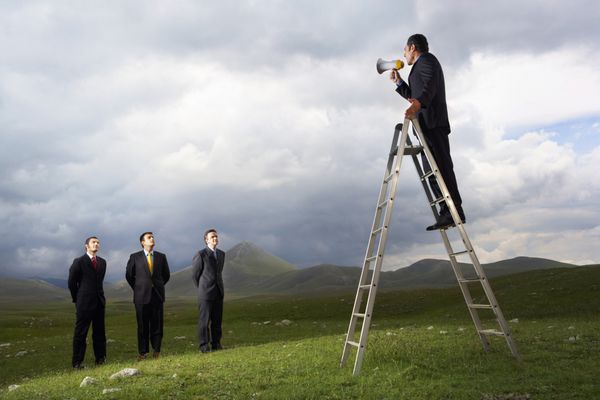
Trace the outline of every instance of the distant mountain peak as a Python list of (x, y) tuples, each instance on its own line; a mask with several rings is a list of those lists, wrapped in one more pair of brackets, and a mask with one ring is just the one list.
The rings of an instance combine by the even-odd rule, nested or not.
[(227, 252), (227, 259), (231, 260), (231, 259), (239, 257), (258, 256), (263, 256), (276, 257), (257, 245), (249, 241), (243, 241), (230, 248)]

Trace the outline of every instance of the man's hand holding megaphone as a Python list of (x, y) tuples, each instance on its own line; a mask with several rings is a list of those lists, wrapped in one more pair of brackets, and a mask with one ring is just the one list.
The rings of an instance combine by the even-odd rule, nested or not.
[[(406, 109), (405, 113), (405, 117), (411, 119), (415, 117), (418, 112), (421, 108), (421, 103), (416, 99), (411, 98), (407, 100), (412, 104)], [(393, 68), (390, 73), (390, 78), (395, 84), (399, 85), (402, 80), (399, 71)]]
[(392, 69), (390, 73), (390, 78), (396, 85), (400, 84), (401, 80), (401, 78), (398, 70), (394, 69)]

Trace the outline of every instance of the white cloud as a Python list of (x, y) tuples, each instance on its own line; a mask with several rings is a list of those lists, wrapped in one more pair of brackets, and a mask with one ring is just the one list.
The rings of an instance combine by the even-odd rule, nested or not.
[[(453, 154), (471, 233), (486, 262), (513, 255), (540, 255), (563, 260), (592, 260), (596, 227), (587, 222), (598, 215), (598, 187), (594, 174), (600, 155), (592, 121), (573, 137), (587, 141), (584, 153), (559, 128), (546, 126), (600, 115), (597, 33), (595, 11), (582, 16), (564, 12), (572, 4), (522, 4), (515, 15), (514, 3), (476, 6), (461, 1), (451, 8), (426, 1), (370, 4), (352, 2), (343, 7), (313, 2), (299, 4), (242, 2), (231, 7), (182, 1), (165, 9), (161, 2), (119, 2), (95, 9), (88, 6), (43, 2), (2, 4), (0, 46), (6, 60), (0, 68), (1, 175), (0, 180), (0, 256), (3, 272), (45, 268), (39, 260), (46, 257), (61, 277), (85, 236), (97, 233), (116, 277), (128, 253), (137, 249), (139, 231), (152, 228), (174, 266), (187, 265), (205, 225), (219, 227), (224, 247), (249, 239), (302, 266), (321, 263), (360, 264), (394, 124), (398, 122), (407, 103), (395, 93), (387, 77), (375, 74), (375, 59), (400, 53), (407, 36), (417, 29), (425, 33), (444, 67), (451, 118)], [(437, 235), (422, 231), (432, 221), (412, 170), (403, 176), (396, 216), (401, 221), (389, 247), (393, 265), (445, 253)], [(578, 237), (577, 252), (558, 244), (569, 236)], [(544, 35), (543, 24), (552, 27), (552, 35)], [(532, 14), (543, 19), (530, 24)], [(405, 21), (398, 25), (398, 11)]]

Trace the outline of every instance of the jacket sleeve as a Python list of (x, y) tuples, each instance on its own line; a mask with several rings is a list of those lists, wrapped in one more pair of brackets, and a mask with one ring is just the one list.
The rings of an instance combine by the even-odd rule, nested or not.
[(195, 254), (195, 255), (192, 262), (193, 270), (192, 278), (195, 285), (197, 288), (199, 285), (199, 280), (203, 272), (204, 266), (204, 264), (202, 259), (201, 252), (200, 251)]
[(410, 88), (408, 84), (407, 84), (403, 79), (399, 85), (398, 84), (395, 91), (400, 94), (400, 95), (406, 99), (408, 99), (412, 97), (412, 93)]
[(69, 270), (68, 287), (70, 291), (72, 298), (73, 303), (76, 303), (78, 290), (81, 280), (81, 269), (77, 257), (73, 262)]
[(134, 255), (132, 254), (127, 264), (126, 269), (126, 279), (131, 288), (134, 289), (135, 287), (135, 268)]
[(420, 63), (419, 68), (420, 78), (423, 84), (423, 89), (420, 95), (417, 99), (421, 104), (422, 108), (427, 108), (430, 104), (436, 93), (439, 85), (438, 79), (439, 73), (437, 70), (439, 67), (434, 58), (430, 57), (425, 57)]
[(165, 284), (169, 281), (170, 277), (170, 271), (166, 255), (163, 255), (164, 259), (164, 265), (162, 271), (162, 275), (164, 284)]

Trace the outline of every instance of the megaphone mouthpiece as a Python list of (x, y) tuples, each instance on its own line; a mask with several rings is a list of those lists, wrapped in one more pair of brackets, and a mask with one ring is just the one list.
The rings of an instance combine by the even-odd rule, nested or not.
[(380, 74), (388, 70), (394, 69), (398, 70), (403, 68), (404, 67), (404, 63), (401, 59), (396, 60), (386, 61), (380, 58), (379, 57), (376, 64), (377, 72)]

